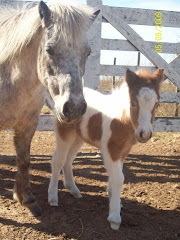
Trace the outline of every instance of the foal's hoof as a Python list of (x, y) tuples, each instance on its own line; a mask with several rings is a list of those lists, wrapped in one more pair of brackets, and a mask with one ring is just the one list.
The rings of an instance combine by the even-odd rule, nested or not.
[(121, 216), (119, 215), (111, 214), (109, 215), (107, 220), (109, 221), (110, 225), (113, 230), (119, 230), (119, 229), (121, 222)]
[(41, 216), (42, 213), (42, 209), (36, 201), (35, 202), (27, 204), (24, 205), (30, 210), (30, 211), (34, 217), (36, 217)]
[(82, 196), (80, 192), (76, 193), (71, 195), (75, 196), (74, 197), (78, 199), (78, 198), (82, 198)]
[(18, 199), (17, 192), (16, 194), (14, 191), (13, 196), (14, 201), (18, 201)]
[(119, 230), (120, 224), (118, 223), (110, 222), (110, 225), (113, 230)]
[(56, 201), (49, 201), (49, 205), (53, 207), (58, 207), (58, 202)]

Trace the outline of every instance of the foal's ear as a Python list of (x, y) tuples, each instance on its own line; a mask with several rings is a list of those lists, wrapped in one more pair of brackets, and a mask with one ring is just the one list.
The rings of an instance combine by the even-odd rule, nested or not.
[(153, 76), (157, 79), (159, 83), (163, 81), (164, 75), (164, 69), (160, 68), (161, 69), (157, 69), (154, 73)]
[(127, 68), (126, 75), (125, 79), (128, 85), (128, 86), (132, 86), (133, 85), (135, 80), (137, 80), (138, 76), (132, 71), (131, 71), (128, 69)]
[(50, 25), (51, 19), (51, 12), (47, 5), (42, 1), (40, 1), (39, 6), (39, 12), (42, 23), (43, 28), (44, 27), (48, 27)]

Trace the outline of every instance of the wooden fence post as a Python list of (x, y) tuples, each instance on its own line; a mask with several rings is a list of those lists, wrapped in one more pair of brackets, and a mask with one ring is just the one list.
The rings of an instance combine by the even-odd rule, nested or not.
[[(115, 88), (116, 80), (116, 76), (113, 76), (113, 88)], [(116, 58), (114, 58), (114, 65), (116, 65)]]
[[(84, 77), (84, 82), (85, 86), (89, 87), (93, 89), (98, 89), (99, 85), (100, 65), (100, 61), (101, 41), (101, 35), (102, 15), (102, 10), (93, 24), (87, 34), (87, 36), (88, 42), (91, 48), (91, 53), (86, 63), (86, 69)], [(102, 1), (100, 0), (87, 0), (87, 4), (95, 8), (96, 9), (102, 9)]]
[(141, 57), (140, 53), (141, 54), (139, 50), (138, 52), (138, 57), (137, 62), (137, 66), (140, 66), (140, 55)]
[[(176, 103), (175, 116), (176, 117), (180, 116), (179, 115), (179, 103)], [(177, 88), (176, 91), (178, 94), (180, 91), (180, 89)]]

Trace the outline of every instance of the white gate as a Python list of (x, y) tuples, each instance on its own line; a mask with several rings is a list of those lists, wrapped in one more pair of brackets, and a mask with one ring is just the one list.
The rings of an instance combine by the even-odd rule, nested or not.
[[(155, 46), (158, 42), (151, 42), (143, 40), (128, 24), (155, 26), (155, 13), (159, 10), (151, 10), (130, 8), (112, 7), (102, 5), (102, 0), (87, 0), (87, 4), (101, 9), (101, 12), (97, 20), (91, 29), (88, 34), (90, 44), (92, 49), (92, 53), (89, 58), (86, 66), (85, 85), (94, 89), (98, 89), (99, 85), (99, 75), (108, 76), (123, 76), (127, 68), (136, 71), (142, 68), (141, 66), (128, 66), (106, 65), (100, 65), (100, 56), (101, 50), (137, 51), (141, 52), (145, 56), (152, 62), (155, 67), (144, 67), (151, 71), (157, 68), (164, 68), (164, 72), (167, 78), (180, 90), (180, 43), (162, 43), (162, 52), (165, 53), (177, 54), (177, 57), (169, 64), (157, 53), (155, 51)], [(168, 131), (179, 132), (180, 130), (180, 118), (176, 117), (157, 117), (153, 126), (155, 131), (164, 132)], [(164, 11), (159, 11), (162, 15), (162, 27), (173, 27), (180, 28), (180, 12)], [(128, 40), (104, 39), (101, 38), (101, 32), (102, 22), (108, 22)], [(160, 101), (163, 103), (180, 103), (180, 92), (162, 92)]]

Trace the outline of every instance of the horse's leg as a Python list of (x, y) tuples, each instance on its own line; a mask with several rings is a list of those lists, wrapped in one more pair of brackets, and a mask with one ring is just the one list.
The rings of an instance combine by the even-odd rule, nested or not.
[(51, 167), (52, 173), (49, 185), (48, 192), (48, 201), (51, 207), (52, 206), (58, 206), (58, 185), (59, 175), (67, 159), (67, 156), (73, 140), (74, 139), (72, 135), (72, 137), (73, 138), (68, 141), (65, 141), (61, 139), (61, 138), (56, 131), (56, 149), (53, 155), (52, 160)]
[(69, 150), (67, 157), (67, 159), (64, 165), (63, 170), (63, 179), (64, 185), (73, 196), (77, 198), (81, 198), (82, 196), (78, 188), (75, 183), (73, 175), (72, 166), (73, 161), (75, 158), (78, 151), (81, 147), (83, 143), (83, 142), (80, 138), (76, 138), (74, 142)]
[(25, 127), (21, 122), (20, 126), (16, 126), (15, 131), (14, 140), (14, 144), (16, 149), (17, 157), (17, 173), (16, 180), (14, 188), (14, 199), (19, 201), (24, 206), (28, 207), (34, 216), (38, 216), (41, 215), (42, 210), (38, 204), (35, 197), (32, 193), (30, 189), (29, 176), (30, 154), (30, 146), (32, 138), (35, 132), (38, 120), (38, 113), (36, 117), (33, 114), (33, 118), (30, 124), (26, 123)]
[(116, 161), (114, 162), (110, 159), (109, 158), (107, 162), (106, 156), (104, 159), (105, 165), (106, 166), (109, 177), (109, 197), (110, 201), (109, 206), (109, 212), (108, 221), (110, 222), (111, 226), (112, 229), (117, 230), (118, 230), (121, 222), (120, 212), (121, 210), (121, 203), (120, 196), (122, 188), (122, 186), (124, 182), (123, 168), (123, 164), (121, 160)]

